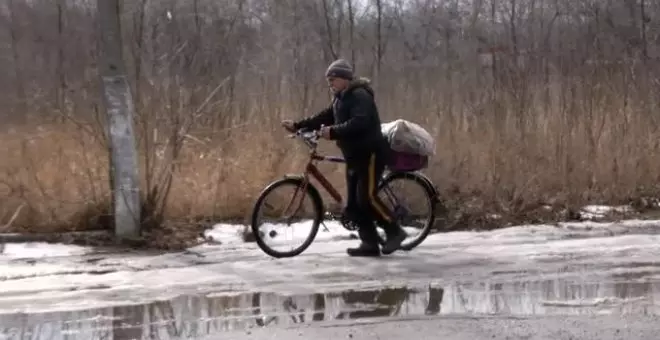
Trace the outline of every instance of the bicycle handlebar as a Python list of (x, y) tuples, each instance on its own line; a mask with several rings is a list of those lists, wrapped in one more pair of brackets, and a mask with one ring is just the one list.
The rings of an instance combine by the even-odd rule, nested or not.
[(320, 132), (317, 130), (311, 130), (301, 129), (299, 130), (298, 130), (294, 133), (290, 135), (290, 138), (295, 138), (297, 137), (301, 139), (307, 146), (311, 148), (315, 148), (318, 144), (318, 141), (320, 136)]

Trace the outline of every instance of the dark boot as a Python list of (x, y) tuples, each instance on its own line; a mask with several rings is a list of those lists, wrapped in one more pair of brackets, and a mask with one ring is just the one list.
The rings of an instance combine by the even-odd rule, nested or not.
[(386, 255), (390, 254), (399, 249), (402, 243), (407, 236), (406, 232), (398, 225), (394, 225), (388, 228), (387, 235), (387, 239), (385, 244), (382, 248), (382, 253)]
[(378, 235), (375, 224), (371, 221), (359, 220), (358, 223), (358, 233), (361, 243), (357, 248), (351, 248), (347, 249), (347, 253), (351, 256), (380, 256), (380, 249), (378, 239), (379, 241)]
[(358, 247), (354, 248), (347, 248), (347, 252), (349, 256), (364, 257), (376, 257), (380, 256), (380, 250), (377, 244), (373, 244), (367, 243), (362, 242)]

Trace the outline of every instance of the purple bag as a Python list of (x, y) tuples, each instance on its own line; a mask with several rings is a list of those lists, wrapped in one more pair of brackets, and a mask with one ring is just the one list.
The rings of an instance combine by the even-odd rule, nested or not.
[(390, 158), (388, 166), (392, 171), (408, 172), (417, 171), (427, 167), (428, 165), (428, 156), (390, 150)]

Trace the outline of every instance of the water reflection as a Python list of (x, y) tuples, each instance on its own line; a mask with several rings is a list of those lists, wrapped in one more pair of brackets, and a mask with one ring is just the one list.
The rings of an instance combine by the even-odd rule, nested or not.
[(11, 315), (0, 316), (0, 339), (159, 339), (192, 338), (232, 330), (240, 330), (258, 327), (296, 324), (332, 320), (413, 314), (438, 313), (442, 299), (442, 289), (428, 287), (424, 289), (395, 288), (306, 295), (283, 295), (274, 293), (224, 294), (201, 296), (182, 296), (166, 301), (159, 301), (144, 305), (125, 306), (69, 312)]
[(441, 307), (441, 313), (466, 314), (548, 315), (552, 314), (573, 315), (599, 313), (640, 314), (658, 314), (660, 310), (656, 304), (656, 297), (660, 287), (659, 282), (641, 281), (612, 281), (608, 282), (576, 281), (550, 279), (546, 280), (503, 283), (483, 283), (453, 284), (445, 287), (445, 298)]
[(655, 293), (658, 289), (658, 282), (584, 282), (556, 279), (531, 282), (481, 283), (454, 284), (442, 287), (429, 287), (417, 288), (395, 287), (369, 290), (295, 295), (285, 295), (272, 293), (224, 294), (201, 296), (181, 296), (171, 300), (154, 302), (146, 305), (125, 306), (66, 312), (0, 316), (0, 339), (160, 339), (191, 338), (220, 333), (229, 330), (242, 330), (254, 327), (280, 326), (323, 321), (379, 317), (448, 314), (471, 314), (475, 313), (524, 315), (539, 314), (622, 313), (656, 314)]

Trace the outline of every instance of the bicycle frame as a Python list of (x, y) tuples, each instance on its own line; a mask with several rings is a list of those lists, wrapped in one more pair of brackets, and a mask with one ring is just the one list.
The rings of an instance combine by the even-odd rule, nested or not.
[[(310, 177), (315, 178), (321, 185), (331, 196), (334, 200), (336, 204), (341, 205), (343, 202), (343, 197), (327, 178), (325, 175), (323, 175), (315, 164), (318, 161), (323, 161), (335, 163), (346, 163), (345, 158), (336, 156), (327, 156), (321, 155), (317, 152), (318, 140), (318, 132), (314, 131), (310, 132), (305, 132), (297, 131), (292, 137), (300, 137), (310, 149), (310, 157), (306, 164), (305, 169), (302, 175), (290, 175), (287, 177), (298, 177), (302, 179), (303, 184), (297, 188), (290, 202), (285, 209), (285, 212), (289, 210), (294, 203), (297, 197), (299, 192), (301, 193), (299, 202), (289, 218), (295, 215), (302, 206), (302, 201), (304, 197), (304, 193), (310, 183)], [(398, 200), (388, 187), (387, 190), (388, 198), (396, 205)]]
[(327, 192), (332, 196), (336, 203), (340, 204), (343, 200), (343, 198), (329, 180), (319, 170), (314, 163), (314, 161), (324, 161), (336, 163), (345, 163), (345, 161), (342, 157), (334, 156), (325, 156), (314, 153), (311, 156), (306, 166), (304, 176), (306, 181), (308, 181), (310, 176), (316, 179)]
[[(290, 203), (285, 209), (285, 212), (289, 210), (295, 201), (299, 192), (304, 193), (306, 190), (310, 182), (310, 177), (316, 179), (321, 185), (331, 196), (337, 204), (342, 204), (343, 200), (343, 197), (322, 172), (318, 168), (314, 163), (318, 161), (324, 161), (336, 163), (345, 163), (344, 157), (319, 155), (316, 148), (318, 144), (318, 136), (315, 131), (310, 134), (312, 135), (299, 132), (294, 136), (301, 137), (306, 144), (311, 148), (310, 156), (306, 164), (305, 169), (302, 175), (303, 185), (297, 188)], [(304, 198), (304, 194), (300, 194), (301, 198), (293, 211), (291, 216), (294, 216), (302, 206), (302, 198)]]

